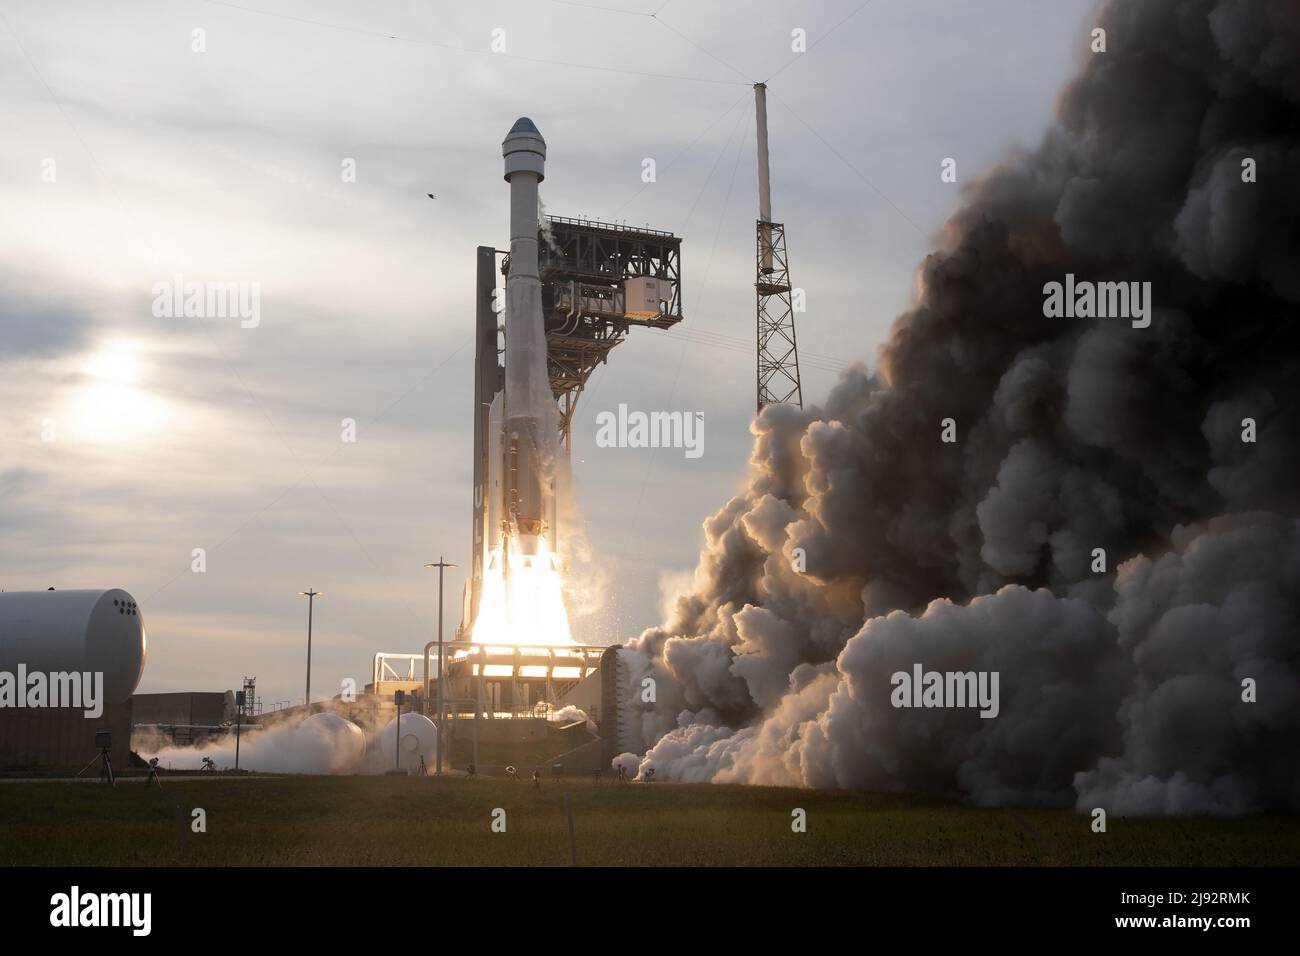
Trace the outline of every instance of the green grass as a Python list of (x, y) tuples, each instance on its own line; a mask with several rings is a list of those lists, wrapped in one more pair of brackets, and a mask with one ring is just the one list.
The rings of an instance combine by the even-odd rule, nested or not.
[[(0, 782), (0, 865), (176, 865), (182, 861), (175, 805), (179, 803), (187, 831), (190, 865), (568, 865), (570, 857), (563, 794), (572, 797), (579, 863), (592, 865), (1280, 865), (1300, 860), (1300, 817), (1271, 815), (1239, 819), (1128, 820), (1111, 817), (1107, 834), (1092, 833), (1089, 817), (1066, 811), (981, 809), (936, 800), (890, 795), (705, 785), (628, 784), (546, 780), (539, 792), (529, 782), (391, 777), (308, 778), (247, 776), (240, 778), (167, 778), (161, 790), (123, 780), (115, 790), (97, 783)], [(188, 833), (190, 810), (206, 809), (208, 833)], [(498, 806), (507, 810), (507, 833), (490, 832), (491, 811)], [(791, 809), (807, 810), (807, 833), (791, 833)]]
[[(479, 761), (481, 768), (515, 766), (522, 772), (537, 767), (548, 773), (553, 758), (572, 748), (575, 744), (560, 739), (554, 734), (538, 740), (507, 742), (480, 742)], [(473, 750), (470, 740), (455, 740), (446, 752), (452, 766), (462, 768), (473, 761)]]

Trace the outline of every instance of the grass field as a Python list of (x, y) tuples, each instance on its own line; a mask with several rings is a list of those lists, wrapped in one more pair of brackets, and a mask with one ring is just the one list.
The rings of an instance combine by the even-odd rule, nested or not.
[[(915, 797), (709, 785), (626, 784), (546, 780), (539, 791), (529, 782), (492, 779), (377, 777), (171, 777), (160, 790), (124, 780), (114, 789), (95, 783), (9, 781), (0, 783), (0, 865), (40, 865), (569, 865), (571, 855), (563, 794), (571, 796), (578, 862), (584, 865), (1280, 865), (1300, 861), (1300, 816), (1260, 816), (1237, 820), (1109, 820), (1107, 834), (1092, 833), (1089, 818), (1066, 811), (983, 809)], [(791, 832), (791, 811), (798, 806), (807, 811), (807, 833)], [(206, 810), (207, 833), (190, 833), (191, 809)], [(506, 810), (506, 833), (491, 832), (493, 809)]]

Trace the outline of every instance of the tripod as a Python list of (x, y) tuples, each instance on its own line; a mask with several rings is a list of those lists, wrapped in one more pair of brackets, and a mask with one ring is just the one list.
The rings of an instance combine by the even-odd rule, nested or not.
[(76, 776), (79, 777), (99, 760), (101, 766), (100, 777), (101, 781), (106, 781), (111, 785), (115, 787), (115, 775), (112, 767), (111, 756), (109, 747), (100, 747), (100, 753), (87, 764)]

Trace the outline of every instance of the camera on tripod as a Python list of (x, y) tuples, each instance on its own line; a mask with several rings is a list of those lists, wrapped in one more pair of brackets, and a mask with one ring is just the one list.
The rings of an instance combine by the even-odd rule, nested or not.
[(100, 762), (100, 779), (115, 787), (115, 776), (113, 771), (111, 758), (112, 740), (111, 732), (95, 732), (94, 742), (99, 754), (77, 774), (78, 777), (96, 763)]

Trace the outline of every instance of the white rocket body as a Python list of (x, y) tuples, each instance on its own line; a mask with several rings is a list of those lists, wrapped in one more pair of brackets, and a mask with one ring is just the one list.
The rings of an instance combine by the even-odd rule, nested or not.
[(538, 185), (544, 177), (546, 143), (530, 119), (519, 118), (502, 145), (506, 180), (510, 186), (510, 254), (505, 303), (505, 375), (500, 433), (502, 513), (498, 523), (510, 540), (507, 548), (525, 555), (536, 555), (545, 539), (554, 553), (554, 524), (558, 446), (558, 414), (549, 385), (546, 342), (538, 267)]

